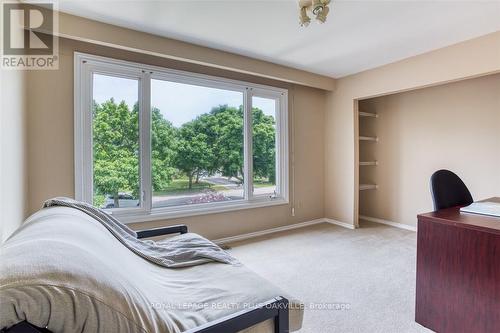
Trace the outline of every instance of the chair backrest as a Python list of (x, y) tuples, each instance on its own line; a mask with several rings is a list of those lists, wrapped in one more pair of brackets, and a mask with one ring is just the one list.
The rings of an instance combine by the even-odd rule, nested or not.
[(448, 170), (437, 170), (431, 177), (431, 188), (435, 210), (438, 210), (452, 207), (469, 205), (474, 202), (471, 194), (462, 180), (454, 173)]

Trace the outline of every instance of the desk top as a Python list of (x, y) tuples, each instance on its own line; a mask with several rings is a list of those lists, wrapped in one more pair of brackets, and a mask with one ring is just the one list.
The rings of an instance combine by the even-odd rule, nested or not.
[[(493, 233), (500, 234), (500, 218), (496, 217), (477, 214), (462, 212), (460, 211), (460, 207), (454, 207), (432, 212), (418, 215), (418, 220), (426, 220), (449, 225)], [(493, 197), (482, 201), (496, 202), (500, 203), (500, 197)]]

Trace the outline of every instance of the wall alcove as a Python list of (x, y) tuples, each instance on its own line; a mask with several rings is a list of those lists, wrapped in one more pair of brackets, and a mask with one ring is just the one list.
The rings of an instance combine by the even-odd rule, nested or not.
[(358, 217), (362, 227), (365, 220), (395, 225), (412, 230), (416, 229), (416, 215), (433, 209), (429, 185), (429, 179), (433, 172), (439, 169), (448, 169), (457, 173), (465, 182), (476, 200), (500, 195), (500, 73), (487, 76), (373, 98), (359, 100), (356, 114), (357, 124), (357, 148), (356, 160), (358, 176)]

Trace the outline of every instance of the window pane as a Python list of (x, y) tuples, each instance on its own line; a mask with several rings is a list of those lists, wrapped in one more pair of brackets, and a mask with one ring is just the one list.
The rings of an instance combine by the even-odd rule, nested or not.
[(275, 99), (271, 99), (258, 97), (252, 97), (252, 104), (253, 162), (253, 192), (255, 196), (263, 195), (270, 196), (275, 194), (276, 188), (276, 110), (277, 104)]
[(128, 208), (140, 206), (139, 193), (139, 130), (138, 89), (139, 85), (137, 80), (94, 74), (93, 79), (93, 102), (92, 106), (93, 124), (93, 197), (94, 205), (104, 208)]
[(243, 178), (244, 163), (243, 154), (244, 137), (243, 132), (243, 94), (238, 92), (153, 79), (151, 83), (152, 119), (152, 180), (153, 194), (152, 199), (153, 207), (167, 207), (228, 201), (244, 199)]

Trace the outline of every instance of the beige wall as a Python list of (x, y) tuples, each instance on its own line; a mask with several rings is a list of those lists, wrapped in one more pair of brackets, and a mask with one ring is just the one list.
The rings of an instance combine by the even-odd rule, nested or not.
[(325, 211), (326, 217), (353, 224), (357, 224), (358, 202), (356, 155), (355, 151), (357, 130), (355, 125), (357, 121), (355, 106), (356, 99), (378, 96), (419, 88), (437, 85), (449, 82), (500, 72), (500, 31), (492, 34), (464, 42), (344, 78), (337, 81), (335, 91), (328, 93), (327, 104), (327, 111), (325, 119)]
[[(360, 110), (377, 112), (380, 118), (361, 120), (375, 126), (359, 130), (374, 133), (380, 138), (377, 144), (362, 143), (370, 146), (379, 163), (378, 167), (361, 167), (360, 177), (375, 181), (380, 187), (375, 191), (361, 191), (359, 200), (360, 214), (415, 226), (416, 216), (420, 212), (431, 211), (433, 207), (429, 187), (429, 180), (432, 173), (441, 168), (449, 169), (457, 173), (465, 182), (476, 200), (500, 195), (500, 74), (496, 74), (469, 80), (366, 100), (360, 102)], [(370, 155), (370, 151), (363, 154)], [(361, 152), (360, 159), (364, 157)]]
[(4, 241), (23, 221), (26, 213), (27, 193), (26, 188), (26, 129), (25, 125), (26, 115), (26, 76), (24, 71), (10, 70), (0, 70), (0, 89), (1, 93), (0, 110), (0, 243)]
[(141, 228), (157, 225), (184, 223), (188, 224), (193, 232), (198, 232), (211, 238), (218, 238), (266, 229), (324, 217), (324, 118), (326, 95), (322, 90), (295, 85), (183, 62), (141, 54), (65, 39), (61, 39), (60, 69), (56, 71), (30, 71), (28, 75), (29, 113), (28, 121), (29, 191), (29, 213), (36, 211), (45, 199), (55, 196), (74, 196), (73, 129), (73, 53), (77, 51), (107, 56), (150, 64), (238, 79), (282, 87), (289, 89), (290, 132), (290, 142), (295, 154), (295, 162), (290, 171), (290, 185), (295, 187), (295, 196), (290, 198), (295, 207), (296, 217), (291, 216), (292, 204), (286, 205), (171, 220), (137, 224), (133, 226)]

